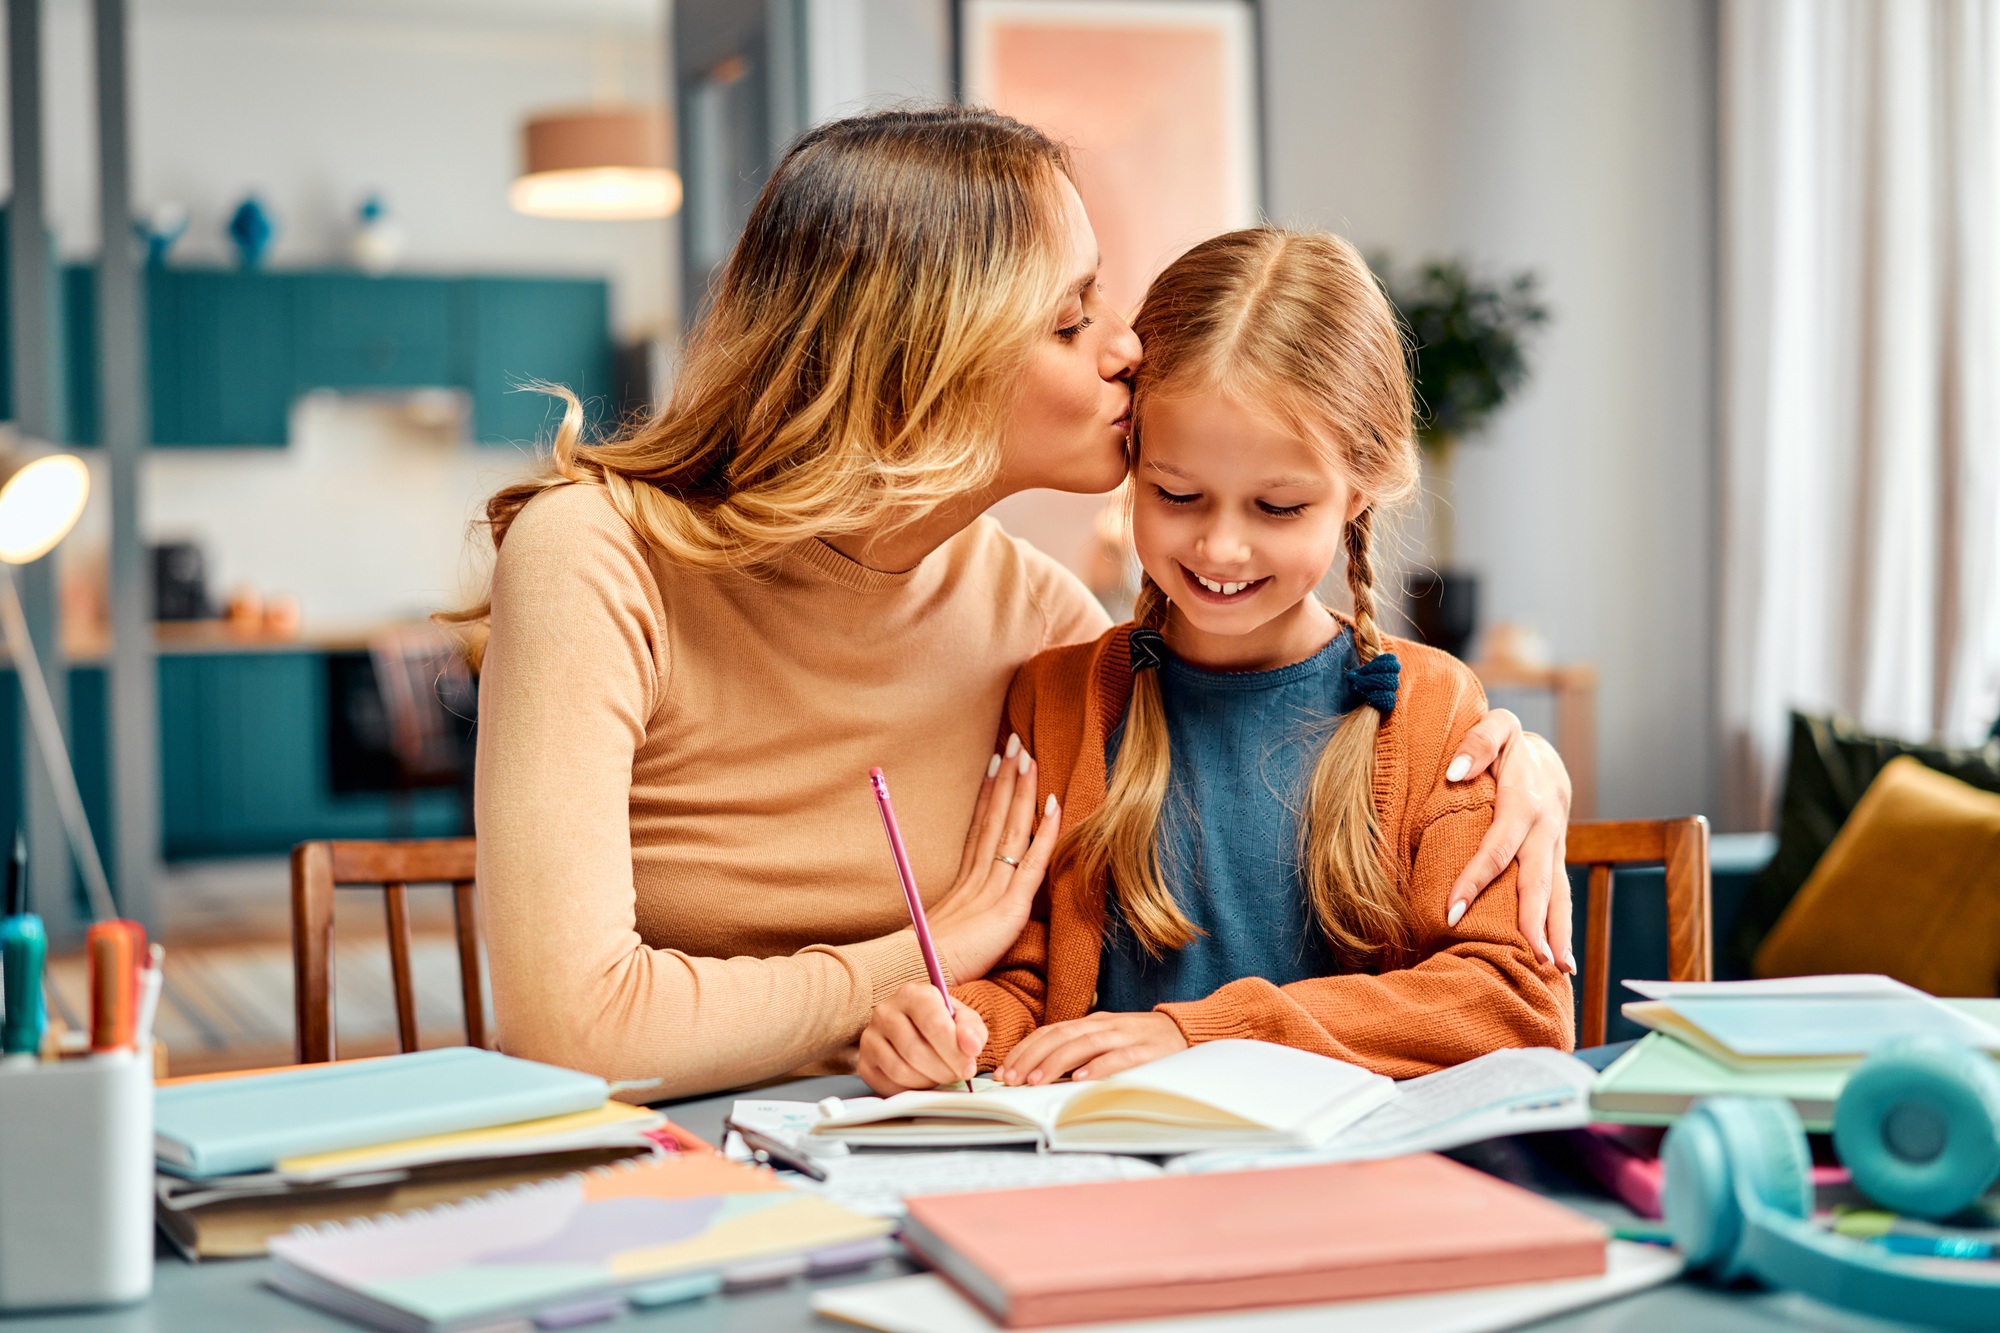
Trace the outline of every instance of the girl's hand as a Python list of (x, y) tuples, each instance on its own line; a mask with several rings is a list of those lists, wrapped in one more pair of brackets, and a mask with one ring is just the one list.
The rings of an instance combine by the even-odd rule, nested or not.
[(958, 874), (952, 889), (927, 913), (934, 941), (951, 983), (981, 978), (1017, 940), (1027, 921), (1035, 894), (1040, 886), (1060, 830), (1060, 811), (1052, 794), (1036, 820), (1036, 767), (1017, 737), (1010, 737), (1005, 753), (994, 757), (977, 799)]
[(1506, 709), (1490, 710), (1467, 736), (1445, 775), (1452, 782), (1467, 781), (1491, 768), (1498, 786), (1494, 820), (1476, 853), (1452, 887), (1446, 920), (1454, 926), (1474, 900), (1512, 863), (1518, 860), (1519, 929), (1539, 957), (1574, 975), (1577, 970), (1571, 939), (1571, 888), (1563, 860), (1572, 791), (1568, 773), (1552, 746), (1543, 737), (1522, 731), (1518, 718)]
[(1101, 1078), (1189, 1047), (1178, 1025), (1166, 1013), (1153, 1011), (1137, 1013), (1100, 1013), (1035, 1029), (1012, 1050), (995, 1074), (1001, 1084), (1034, 1085), (1051, 1083), (1070, 1073), (1076, 1082)]
[(980, 1015), (968, 1005), (957, 1003), (955, 1018), (947, 1012), (943, 998), (931, 983), (914, 981), (907, 983), (876, 1007), (860, 1039), (857, 1072), (875, 1093), (885, 1096), (912, 1089), (928, 1089), (974, 1076), (978, 1055), (987, 1042), (987, 1028)]

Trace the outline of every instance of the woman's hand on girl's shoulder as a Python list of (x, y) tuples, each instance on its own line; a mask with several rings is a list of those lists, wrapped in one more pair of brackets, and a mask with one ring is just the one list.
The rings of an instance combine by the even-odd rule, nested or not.
[(1573, 789), (1565, 765), (1548, 740), (1522, 730), (1518, 718), (1506, 709), (1489, 710), (1466, 736), (1446, 773), (1448, 782), (1470, 781), (1490, 769), (1497, 783), (1494, 819), (1474, 856), (1452, 887), (1446, 917), (1453, 927), (1482, 892), (1518, 860), (1519, 929), (1538, 956), (1574, 975), (1577, 970), (1571, 940), (1572, 923), (1571, 890), (1563, 859)]
[(1077, 1081), (1104, 1078), (1128, 1068), (1186, 1049), (1189, 1044), (1174, 1019), (1159, 1011), (1132, 1013), (1096, 1013), (1077, 1019), (1040, 1027), (1023, 1039), (1008, 1055), (995, 1074), (1000, 1083), (1012, 1085), (1037, 1085), (1055, 1082), (1067, 1074)]
[(978, 1055), (987, 1042), (987, 1028), (981, 1016), (970, 1005), (958, 1004), (950, 1014), (939, 991), (927, 982), (912, 981), (875, 1006), (869, 1024), (860, 1037), (857, 1072), (878, 1095), (888, 1096), (903, 1091), (929, 1089), (974, 1076)]

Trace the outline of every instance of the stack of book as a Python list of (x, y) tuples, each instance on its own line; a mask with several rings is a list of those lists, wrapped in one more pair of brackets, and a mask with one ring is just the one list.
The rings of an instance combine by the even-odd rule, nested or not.
[(1838, 975), (1720, 983), (1626, 982), (1646, 1000), (1623, 1005), (1623, 1013), (1651, 1032), (1604, 1071), (1591, 1090), (1591, 1110), (1597, 1120), (1640, 1125), (1669, 1125), (1701, 1097), (1715, 1095), (1777, 1096), (1791, 1100), (1807, 1130), (1825, 1131), (1831, 1128), (1834, 1105), (1849, 1074), (1873, 1049), (1900, 1036), (1935, 1035), (2000, 1054), (2000, 1000), (1941, 1000), (1883, 975)]
[(271, 1238), (292, 1228), (445, 1204), (602, 1165), (674, 1150), (707, 1148), (654, 1111), (609, 1100), (609, 1086), (592, 1076), (470, 1048), (450, 1048), (382, 1058), (167, 1082), (156, 1089), (157, 1216), (161, 1230), (189, 1259), (261, 1255)]

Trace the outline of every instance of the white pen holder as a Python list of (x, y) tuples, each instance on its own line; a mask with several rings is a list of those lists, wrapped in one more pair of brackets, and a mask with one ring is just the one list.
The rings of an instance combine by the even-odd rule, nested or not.
[(152, 1286), (154, 1207), (153, 1064), (150, 1049), (59, 1061), (0, 1061), (0, 1311), (126, 1303), (146, 1297)]

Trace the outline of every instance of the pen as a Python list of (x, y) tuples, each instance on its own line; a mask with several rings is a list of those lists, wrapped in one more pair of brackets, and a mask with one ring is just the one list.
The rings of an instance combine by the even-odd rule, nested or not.
[(27, 886), (25, 872), (27, 857), (27, 848), (24, 833), (17, 827), (6, 879), (5, 898), (5, 915), (10, 917), (27, 913), (26, 892)]
[(777, 1165), (796, 1171), (815, 1181), (824, 1183), (828, 1178), (826, 1172), (806, 1154), (756, 1130), (747, 1127), (726, 1117), (723, 1123), (725, 1134), (732, 1131), (739, 1135), (756, 1160), (766, 1165)]
[(140, 970), (137, 1008), (134, 1026), (135, 1045), (143, 1048), (150, 1042), (163, 982), (164, 947), (157, 943), (149, 945), (147, 966)]
[[(943, 998), (948, 1015), (955, 1017), (955, 1007), (929, 931), (924, 910), (897, 821), (883, 770), (876, 766), (870, 770), (870, 779), (929, 979)], [(971, 1092), (970, 1083), (960, 1079), (957, 1090)]]

